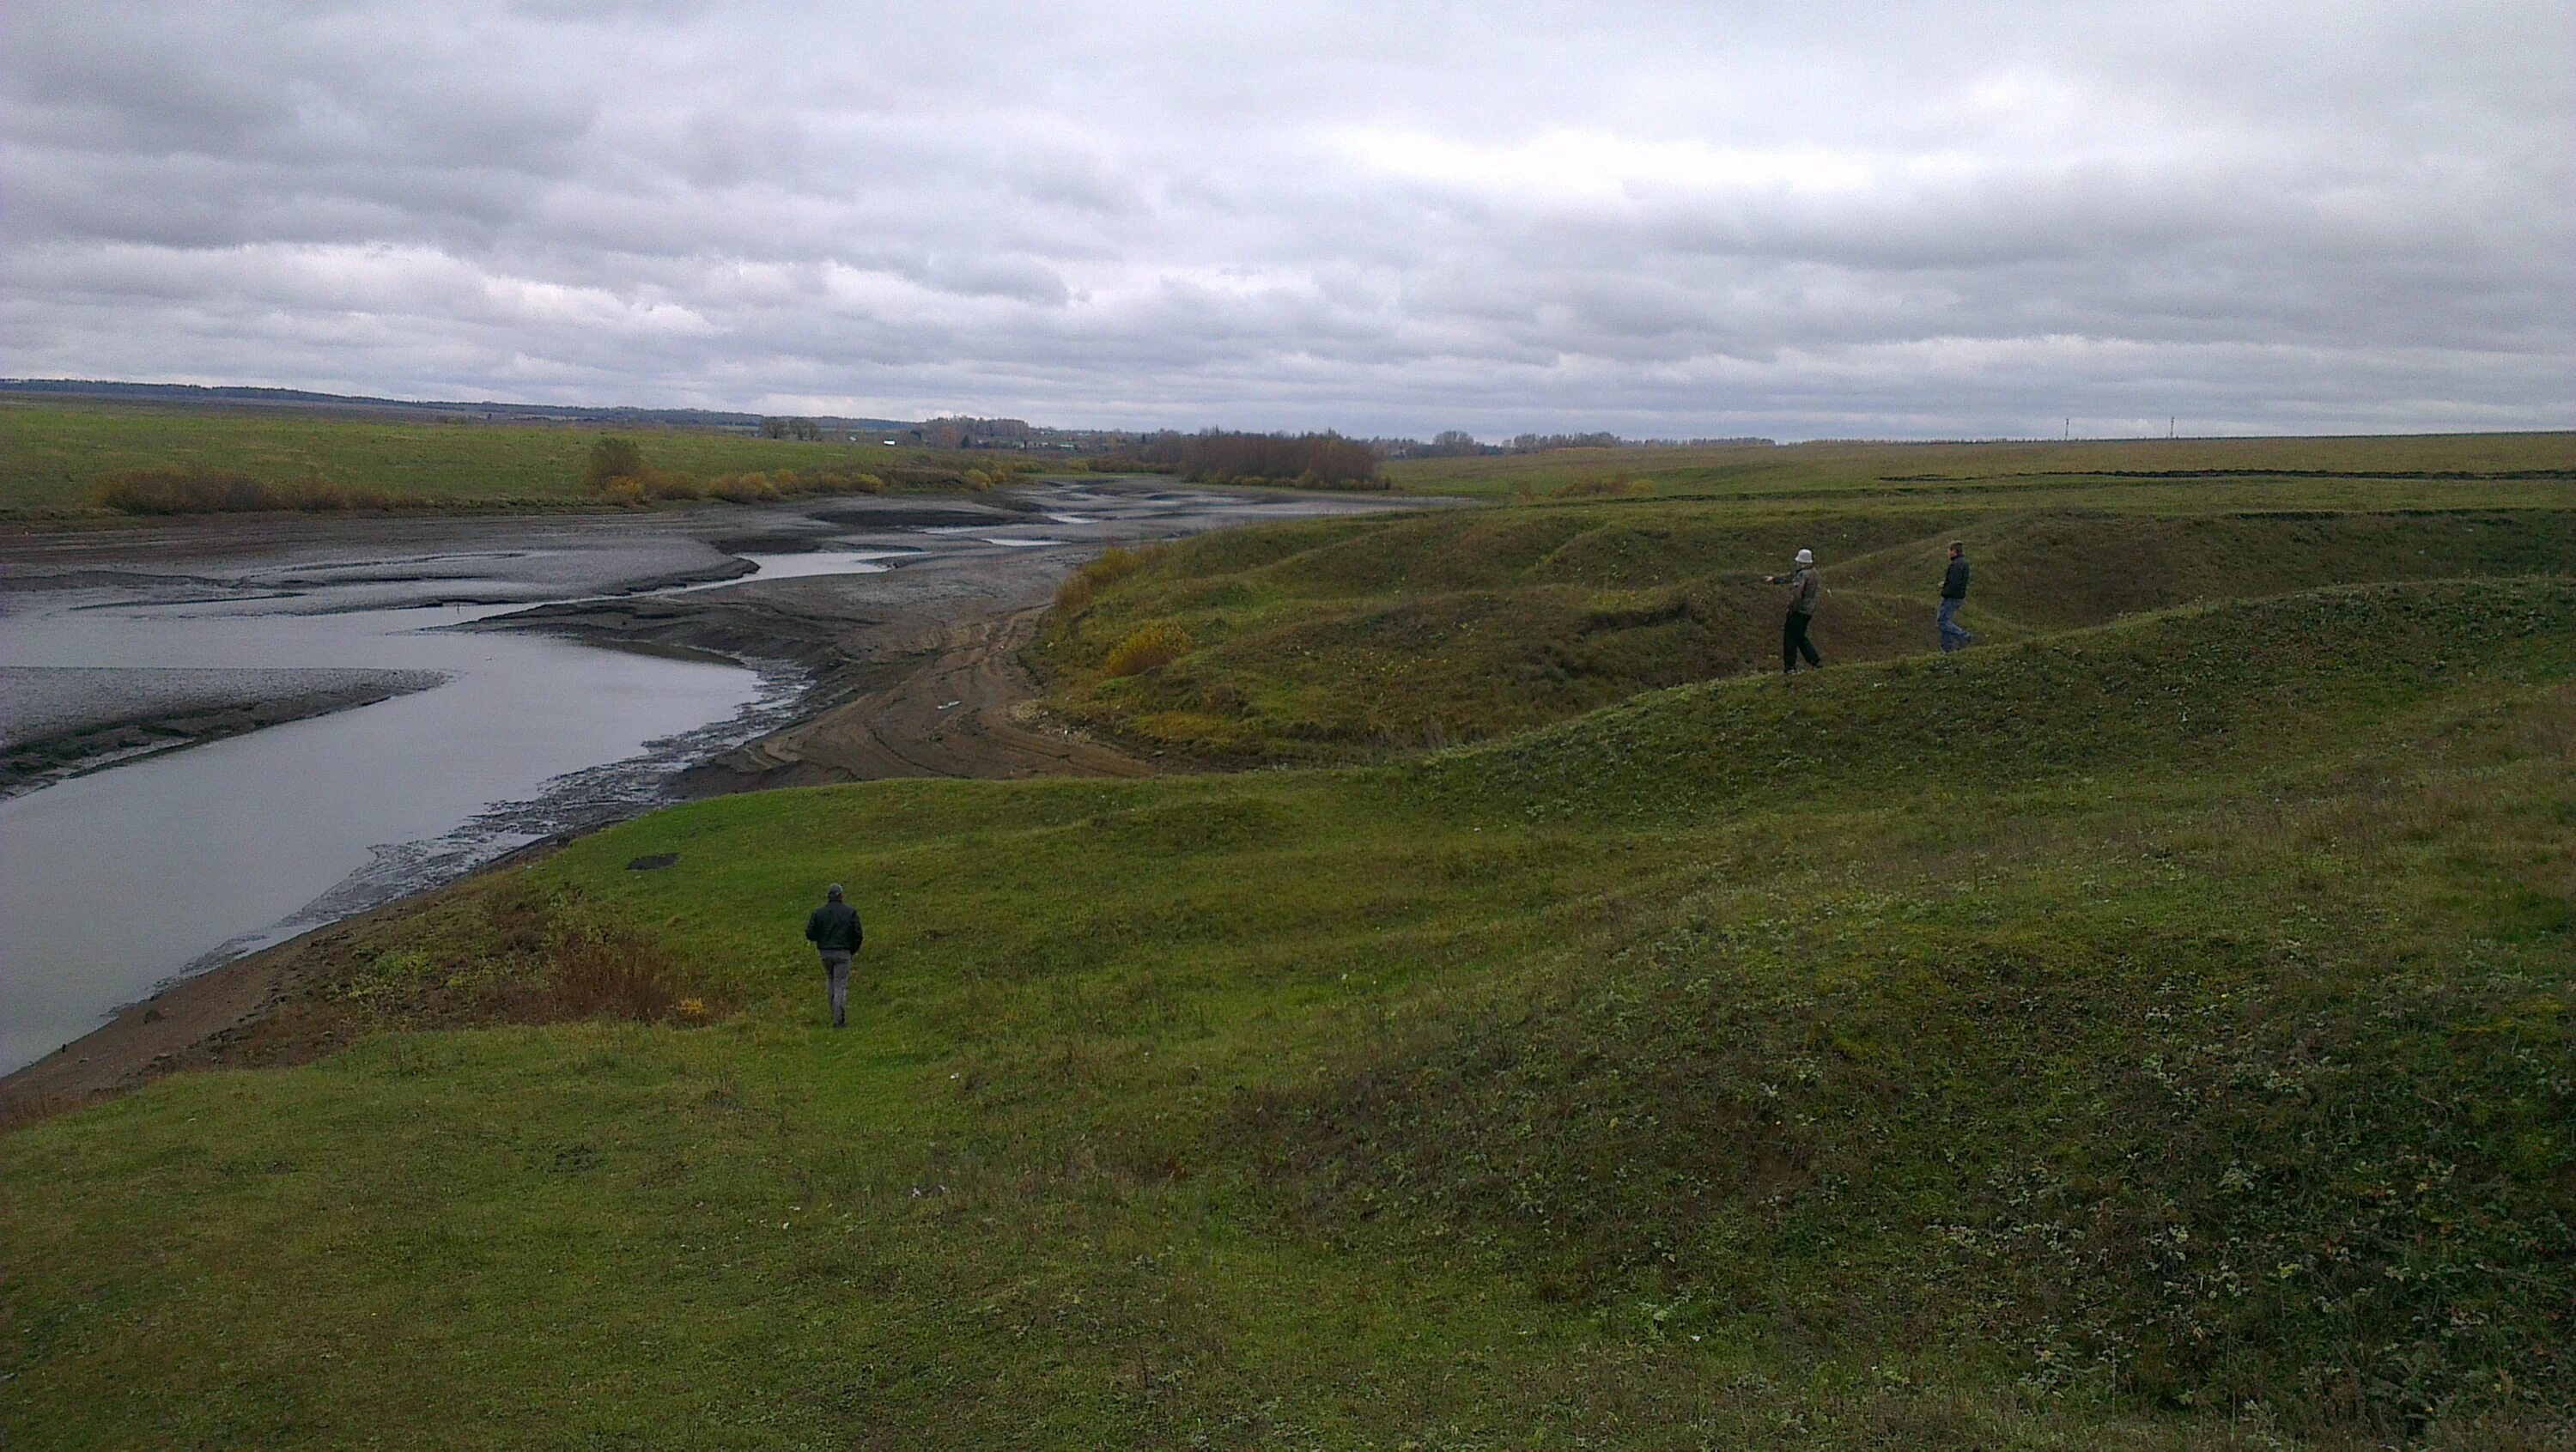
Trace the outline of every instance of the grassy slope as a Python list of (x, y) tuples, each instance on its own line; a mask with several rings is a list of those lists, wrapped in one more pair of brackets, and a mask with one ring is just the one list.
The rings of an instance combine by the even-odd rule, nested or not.
[[(2538, 579), (2333, 590), (2173, 613), (1965, 656), (1685, 687), (1497, 745), (1374, 770), (1108, 784), (887, 784), (716, 801), (656, 815), (457, 897), (447, 916), (358, 946), (392, 974), (470, 977), (527, 897), (649, 931), (736, 1012), (712, 1029), (583, 1026), (380, 1037), (308, 1069), (189, 1077), (0, 1139), (0, 1438), (39, 1441), (440, 1445), (2273, 1446), (2275, 1432), (2414, 1428), (2455, 1447), (2556, 1445), (2567, 1406), (2576, 962), (2576, 586)], [(827, 877), (863, 884), (872, 976), (853, 1032), (824, 1032), (795, 917)]]
[(815, 468), (829, 462), (857, 462), (862, 468), (902, 460), (957, 457), (875, 446), (791, 442), (697, 432), (466, 424), (395, 423), (258, 412), (12, 402), (0, 405), (0, 517), (76, 514), (94, 509), (93, 492), (103, 480), (129, 471), (197, 466), (243, 471), (268, 482), (289, 482), (315, 474), (337, 485), (381, 488), (428, 503), (474, 507), (557, 506), (590, 503), (581, 480), (589, 450), (600, 433), (619, 432), (638, 439), (653, 467), (702, 475)]
[(2576, 433), (2327, 438), (2132, 440), (1939, 444), (1822, 442), (1784, 446), (1552, 451), (1533, 455), (1404, 461), (1386, 467), (1393, 487), (1422, 492), (1522, 498), (1623, 481), (1642, 494), (1749, 500), (1796, 496), (1816, 502), (1838, 494), (1957, 501), (1965, 498), (2053, 505), (2072, 496), (2154, 507), (2153, 500), (2191, 492), (2212, 477), (2257, 481), (2275, 507), (2366, 507), (2385, 503), (2392, 482), (2417, 500), (2440, 496), (2486, 504), (2537, 502), (2576, 475)]
[[(1760, 583), (1802, 545), (1817, 549), (1830, 590), (1813, 633), (1830, 661), (1890, 659), (1931, 645), (1930, 609), (1950, 539), (1967, 541), (1978, 574), (1966, 620), (1989, 641), (2011, 641), (2196, 599), (2267, 595), (2334, 582), (2564, 571), (2576, 565), (2576, 509), (2318, 514), (2233, 509), (2244, 493), (2203, 483), (2203, 512), (1743, 508), (1697, 501), (1638, 501), (1444, 513), (1397, 520), (1334, 521), (1212, 536), (1157, 551), (1144, 569), (1052, 622), (1038, 657), (1053, 679), (1051, 705), (1076, 720), (1153, 746), (1220, 761), (1331, 762), (1484, 737), (1591, 710), (1642, 690), (1777, 666), (1778, 592)], [(1101, 672), (1120, 641), (1157, 621), (1186, 629), (1197, 649), (1160, 671), (1111, 679)]]

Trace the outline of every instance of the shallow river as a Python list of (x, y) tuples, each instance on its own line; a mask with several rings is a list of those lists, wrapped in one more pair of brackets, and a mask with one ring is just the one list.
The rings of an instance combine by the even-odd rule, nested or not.
[(80, 610), (0, 619), (0, 649), (13, 666), (225, 667), (338, 666), (431, 670), (449, 678), (430, 690), (131, 762), (0, 802), (0, 1073), (43, 1055), (188, 965), (253, 949), (544, 835), (554, 817), (611, 795), (649, 792), (648, 772), (629, 771), (590, 786), (558, 779), (612, 762), (676, 758), (693, 745), (706, 749), (772, 692), (752, 669), (594, 648), (536, 635), (436, 629), (507, 607), (374, 610), (337, 614), (195, 614), (182, 607)]
[(981, 611), (1042, 600), (1049, 580), (1108, 541), (1180, 534), (1243, 520), (1368, 507), (1361, 502), (1257, 500), (1188, 490), (1057, 487), (1007, 513), (964, 502), (862, 501), (642, 521), (388, 521), (367, 527), (245, 526), (15, 541), (0, 558), (15, 587), (0, 599), (0, 664), (22, 721), (49, 704), (31, 699), (44, 688), (221, 679), (224, 673), (332, 668), (435, 673), (430, 688), (76, 776), (0, 802), (0, 1074), (52, 1052), (167, 980), (466, 872), (517, 845), (632, 814), (657, 800), (675, 772), (784, 722), (805, 679), (797, 672), (594, 647), (525, 631), (445, 628), (537, 604), (646, 590), (678, 604), (734, 588), (835, 591), (844, 608)]

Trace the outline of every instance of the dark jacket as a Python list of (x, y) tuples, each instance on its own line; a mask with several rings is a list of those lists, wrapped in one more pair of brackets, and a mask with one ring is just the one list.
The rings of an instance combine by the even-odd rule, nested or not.
[(860, 948), (863, 937), (862, 925), (856, 910), (844, 901), (829, 901), (812, 912), (805, 929), (805, 937), (823, 952), (855, 952)]
[(1970, 568), (1967, 558), (1963, 555), (1949, 559), (1940, 593), (1943, 599), (1964, 599), (1968, 592)]
[(1786, 576), (1771, 577), (1773, 582), (1788, 586), (1787, 608), (1791, 613), (1812, 616), (1816, 611), (1821, 589), (1820, 577), (1813, 565), (1802, 565)]

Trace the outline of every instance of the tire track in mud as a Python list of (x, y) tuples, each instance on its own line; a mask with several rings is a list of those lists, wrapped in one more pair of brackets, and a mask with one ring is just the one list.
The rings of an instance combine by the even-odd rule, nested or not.
[(1037, 686), (1017, 657), (1037, 631), (1043, 609), (1024, 608), (996, 616), (937, 622), (917, 664), (893, 681), (734, 750), (683, 775), (680, 790), (700, 794), (905, 777), (1016, 779), (1048, 775), (1135, 777), (1155, 774), (1155, 766), (1047, 720), (1034, 709)]

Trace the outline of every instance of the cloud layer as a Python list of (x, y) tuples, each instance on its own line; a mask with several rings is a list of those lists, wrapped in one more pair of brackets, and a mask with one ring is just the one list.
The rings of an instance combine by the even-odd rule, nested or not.
[(2352, 431), (2556, 427), (2576, 422), (2576, 166), (2569, 161), (2576, 23), (2557, 2), (2067, 6), (1633, 3), (1432, 5), (945, 4), (208, 3), (27, 0), (5, 22), (5, 320), (9, 373), (276, 384), (384, 394), (917, 415), (957, 410), (1071, 424), (1340, 428), (1353, 433), (1610, 428), (1629, 435), (1954, 436), (2090, 432)]

